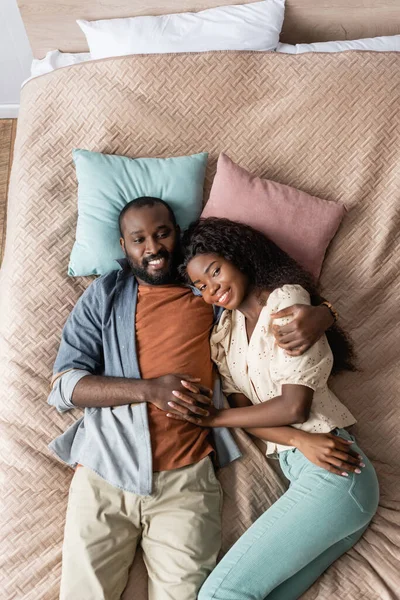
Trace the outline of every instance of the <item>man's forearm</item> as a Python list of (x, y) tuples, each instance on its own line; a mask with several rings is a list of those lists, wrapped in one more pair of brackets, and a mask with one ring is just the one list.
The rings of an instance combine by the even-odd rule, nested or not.
[(72, 402), (76, 407), (89, 408), (96, 408), (115, 407), (135, 403), (146, 402), (149, 400), (151, 380), (133, 379), (114, 377), (89, 375), (79, 380), (73, 391), (72, 398)]

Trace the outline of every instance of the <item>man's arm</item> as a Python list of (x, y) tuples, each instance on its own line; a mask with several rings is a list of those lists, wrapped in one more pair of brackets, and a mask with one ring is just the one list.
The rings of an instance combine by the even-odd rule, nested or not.
[(149, 380), (123, 378), (89, 375), (79, 380), (73, 391), (71, 399), (74, 406), (84, 408), (92, 408), (115, 407), (127, 404), (145, 402), (149, 401), (149, 392), (151, 387), (151, 381)]
[(335, 318), (330, 308), (326, 305), (313, 306), (304, 304), (296, 304), (271, 315), (271, 319), (276, 319), (288, 317), (294, 318), (290, 323), (283, 325), (274, 324), (272, 328), (277, 344), (287, 352), (290, 356), (298, 356), (302, 354), (318, 341), (318, 339), (335, 323)]
[[(172, 374), (152, 379), (135, 379), (89, 375), (80, 379), (74, 387), (71, 399), (73, 406), (85, 408), (94, 407), (98, 408), (111, 407), (144, 402), (152, 403), (161, 410), (172, 412), (174, 407), (169, 406), (169, 402), (177, 403), (177, 398), (173, 395), (173, 391), (187, 391), (181, 381), (194, 382), (202, 390), (202, 394), (196, 401), (192, 399), (190, 407), (190, 413), (195, 415), (208, 416), (207, 406), (212, 404), (211, 396), (206, 388), (199, 386), (199, 379), (186, 374)], [(203, 406), (197, 406), (197, 402)], [(183, 405), (187, 408), (187, 402)]]
[[(210, 414), (208, 409), (212, 404), (212, 392), (199, 384), (200, 380), (185, 374), (174, 374), (152, 379), (133, 379), (92, 375), (86, 371), (72, 369), (54, 378), (53, 387), (48, 398), (48, 403), (56, 408), (61, 413), (76, 408), (105, 408), (145, 402), (151, 403), (161, 410), (176, 414), (181, 414), (170, 404), (184, 406), (188, 413), (196, 422), (199, 417), (206, 417)], [(202, 392), (196, 400), (192, 398), (186, 399), (184, 403), (173, 395), (173, 391), (186, 391), (182, 382), (195, 383)]]

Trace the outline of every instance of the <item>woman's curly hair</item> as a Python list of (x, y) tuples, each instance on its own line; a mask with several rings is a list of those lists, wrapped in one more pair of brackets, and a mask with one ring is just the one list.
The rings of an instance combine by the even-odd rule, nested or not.
[[(309, 292), (311, 299), (311, 304), (318, 305), (323, 301), (317, 281), (293, 259), (263, 234), (249, 226), (221, 218), (212, 217), (194, 222), (184, 234), (182, 238), (183, 262), (179, 268), (180, 273), (188, 282), (187, 266), (191, 259), (200, 254), (216, 254), (231, 262), (235, 267), (246, 275), (252, 288), (261, 291), (266, 290), (270, 291), (288, 284), (300, 285)], [(334, 357), (332, 375), (345, 370), (355, 371), (356, 367), (353, 362), (355, 357), (352, 342), (348, 335), (336, 323), (325, 332)]]

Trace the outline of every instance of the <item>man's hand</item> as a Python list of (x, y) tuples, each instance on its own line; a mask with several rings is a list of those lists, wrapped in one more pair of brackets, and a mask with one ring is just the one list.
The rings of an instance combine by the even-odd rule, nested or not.
[(290, 317), (294, 317), (292, 321), (285, 325), (273, 325), (272, 330), (278, 345), (286, 351), (289, 356), (299, 356), (309, 349), (325, 332), (334, 323), (334, 319), (328, 307), (324, 305), (318, 306), (313, 306), (302, 304), (296, 304), (271, 315), (271, 319)]
[[(174, 400), (168, 403), (170, 408), (167, 417), (179, 420), (187, 421), (197, 425), (208, 427), (212, 426), (212, 420), (217, 411), (212, 403), (212, 390), (199, 385), (192, 380), (190, 381), (186, 380), (181, 381), (182, 386), (186, 389), (182, 390), (173, 390)], [(198, 404), (208, 407), (206, 409), (197, 407)]]
[[(200, 379), (192, 377), (186, 374), (172, 374), (149, 380), (148, 401), (155, 405), (159, 409), (176, 417), (186, 415), (186, 420), (199, 425), (199, 417), (207, 417), (212, 403), (212, 390), (200, 385)], [(195, 389), (196, 393), (187, 394), (187, 390)]]
[(352, 442), (338, 436), (331, 434), (324, 434), (308, 433), (297, 429), (295, 436), (294, 444), (303, 455), (310, 461), (316, 465), (329, 471), (339, 476), (348, 477), (348, 472), (353, 472), (360, 475), (362, 469), (365, 465), (362, 461), (362, 456), (351, 449)]

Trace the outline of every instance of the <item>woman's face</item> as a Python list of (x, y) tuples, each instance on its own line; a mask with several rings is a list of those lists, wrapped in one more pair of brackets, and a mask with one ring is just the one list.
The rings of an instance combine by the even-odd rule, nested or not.
[(201, 293), (206, 303), (216, 305), (231, 310), (237, 309), (242, 303), (247, 293), (248, 285), (248, 278), (229, 261), (216, 254), (202, 254), (194, 257), (187, 265), (187, 272), (193, 284)]

